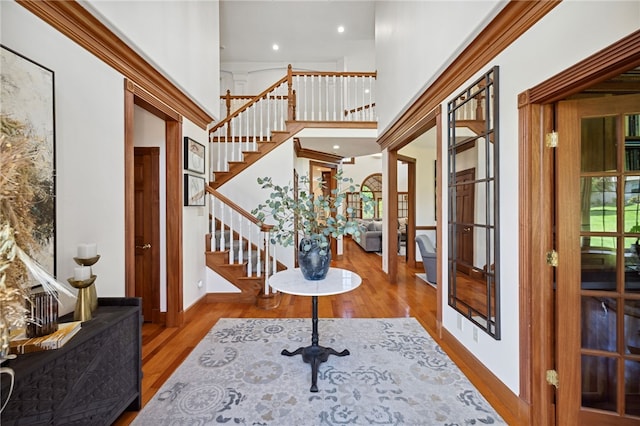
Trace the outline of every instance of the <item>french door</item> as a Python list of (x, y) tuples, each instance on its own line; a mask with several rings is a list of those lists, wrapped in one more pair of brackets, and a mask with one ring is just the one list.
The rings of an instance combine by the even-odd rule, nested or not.
[(556, 278), (556, 362), (559, 379), (556, 413), (558, 425), (640, 425), (640, 95), (624, 95), (560, 102), (557, 109), (558, 146), (556, 150), (556, 243), (559, 259)]

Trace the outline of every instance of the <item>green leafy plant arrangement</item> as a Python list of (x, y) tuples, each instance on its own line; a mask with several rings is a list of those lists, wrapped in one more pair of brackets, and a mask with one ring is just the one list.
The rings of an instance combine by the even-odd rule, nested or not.
[[(359, 241), (360, 235), (358, 224), (354, 219), (354, 213), (353, 208), (346, 206), (347, 193), (355, 193), (356, 189), (352, 179), (343, 177), (343, 173), (340, 169), (335, 176), (337, 188), (330, 191), (329, 195), (316, 195), (306, 189), (310, 187), (310, 178), (306, 175), (299, 177), (297, 195), (294, 186), (288, 185), (283, 186), (274, 184), (271, 177), (258, 178), (257, 181), (261, 188), (271, 192), (270, 197), (250, 212), (263, 224), (269, 217), (272, 221), (271, 243), (277, 243), (285, 247), (295, 244), (296, 236), (301, 236), (301, 243), (300, 249), (304, 252), (311, 250), (314, 240), (321, 248), (320, 254), (325, 254), (329, 247), (330, 239), (349, 234)], [(372, 210), (372, 205), (369, 199), (357, 193), (364, 211)], [(317, 187), (321, 189), (327, 189), (327, 182), (318, 179)]]

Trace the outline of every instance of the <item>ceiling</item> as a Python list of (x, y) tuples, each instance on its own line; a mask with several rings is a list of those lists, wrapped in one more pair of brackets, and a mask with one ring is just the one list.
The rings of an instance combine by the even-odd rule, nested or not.
[[(241, 0), (220, 0), (220, 60), (222, 69), (227, 63), (260, 63), (280, 65), (321, 62), (335, 62), (339, 65), (344, 58), (353, 55), (365, 49), (374, 49), (375, 2), (367, 0), (350, 1), (346, 0), (245, 1)], [(381, 152), (376, 140), (378, 131), (354, 132), (344, 129), (338, 134), (330, 129), (316, 129), (312, 133), (304, 131), (296, 136), (304, 149), (340, 155), (344, 157), (360, 156)], [(274, 42), (280, 46), (278, 52), (271, 49)], [(343, 33), (338, 32), (339, 25), (345, 28)], [(333, 145), (340, 145), (336, 150)]]
[[(307, 62), (322, 62), (337, 61), (353, 52), (365, 43), (372, 45), (374, 41), (375, 9), (375, 2), (366, 0), (351, 1), (347, 0), (244, 1), (240, 0), (221, 0), (219, 4), (220, 16), (220, 62), (271, 62), (291, 64)], [(277, 52), (271, 48), (275, 42), (281, 47)], [(339, 34), (337, 30), (338, 26), (343, 26), (346, 30)]]

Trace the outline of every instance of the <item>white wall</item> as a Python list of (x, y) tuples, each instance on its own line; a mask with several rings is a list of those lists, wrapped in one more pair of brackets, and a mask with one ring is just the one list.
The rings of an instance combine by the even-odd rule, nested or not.
[[(77, 243), (96, 242), (102, 259), (92, 267), (97, 276), (96, 285), (98, 297), (124, 295), (124, 195), (124, 164), (123, 133), (124, 121), (123, 77), (34, 16), (17, 3), (4, 1), (0, 3), (1, 34), (2, 44), (54, 71), (56, 160), (57, 174), (57, 275), (62, 282), (73, 275), (75, 265), (73, 258), (77, 253)], [(75, 306), (63, 306), (60, 313), (72, 311)]]
[[(56, 153), (57, 173), (57, 274), (60, 281), (72, 276), (78, 242), (96, 242), (101, 259), (92, 269), (97, 276), (96, 286), (99, 297), (121, 297), (125, 295), (124, 278), (124, 77), (14, 2), (0, 1), (1, 36), (2, 44), (54, 71), (55, 83)], [(156, 63), (163, 63), (165, 71), (176, 70), (173, 80), (180, 79), (203, 104), (214, 101), (209, 110), (217, 112), (219, 91), (218, 66), (217, 2), (157, 2), (151, 10), (146, 2), (126, 2), (126, 11), (112, 2), (99, 2), (112, 19), (122, 18), (124, 22), (136, 27), (129, 36), (151, 55)], [(207, 217), (202, 208), (184, 207), (183, 306), (188, 307), (204, 294), (205, 288), (196, 287), (199, 280), (205, 280), (204, 236), (207, 231)], [(178, 26), (167, 26), (161, 31), (144, 32), (157, 24), (157, 20), (152, 23), (150, 14), (160, 21), (173, 14), (192, 23), (208, 27), (197, 36), (206, 35), (197, 43), (206, 43), (206, 48), (185, 37), (193, 37), (197, 33), (184, 31), (185, 22)], [(207, 132), (184, 119), (183, 134), (203, 143), (208, 140)], [(135, 132), (152, 132), (154, 139), (160, 135), (146, 115), (142, 115), (142, 123), (137, 123)], [(192, 55), (190, 60), (183, 56), (162, 57), (174, 44), (163, 43), (165, 37), (179, 43), (180, 54)], [(194, 61), (207, 67), (184, 67), (184, 61)], [(145, 4), (144, 12), (132, 14), (130, 7), (141, 7)], [(75, 306), (63, 306), (61, 312), (70, 312)], [(145, 16), (145, 25), (140, 25), (139, 16)], [(179, 33), (172, 38), (173, 31)], [(159, 42), (155, 49), (151, 45)]]
[(212, 115), (219, 118), (219, 5), (217, 0), (197, 1), (115, 1), (89, 0), (83, 5), (104, 22), (108, 27), (122, 38), (129, 40), (131, 47), (160, 70), (164, 70), (164, 74)]
[[(206, 287), (207, 271), (205, 253), (206, 246), (205, 241), (205, 236), (209, 231), (209, 211), (206, 202), (204, 207), (196, 207), (192, 206), (183, 208), (183, 308), (187, 309), (205, 295)], [(183, 136), (188, 137), (204, 145), (208, 152), (208, 133), (184, 118), (183, 123)], [(210, 156), (205, 153), (205, 170), (208, 170)], [(206, 174), (201, 177), (206, 177)]]
[[(443, 291), (443, 326), (465, 345), (469, 350), (517, 395), (519, 387), (519, 314), (518, 255), (519, 251), (518, 230), (518, 125), (517, 95), (638, 29), (640, 25), (640, 2), (592, 2), (564, 1), (523, 36), (497, 57), (484, 69), (459, 89), (469, 84), (492, 66), (499, 65), (500, 137), (500, 254), (501, 312), (502, 339), (497, 341), (480, 331), (478, 343), (473, 340), (473, 325), (464, 319), (462, 331), (456, 327), (458, 313), (448, 307), (446, 297), (447, 292)], [(443, 282), (448, 282), (445, 255), (442, 263)], [(443, 144), (442, 149), (446, 153), (446, 124), (442, 136)], [(443, 217), (447, 217), (447, 200), (443, 197)], [(443, 179), (446, 179), (446, 164), (443, 164)], [(447, 240), (441, 250), (446, 254)], [(446, 101), (441, 105), (446, 111)], [(564, 42), (557, 43), (560, 36)], [(457, 89), (451, 97), (458, 93)]]
[(375, 21), (376, 69), (378, 73), (376, 110), (379, 117), (378, 126), (380, 135), (410, 103), (423, 88), (433, 80), (432, 76), (441, 72), (461, 50), (460, 46), (469, 42), (484, 25), (490, 17), (494, 16), (507, 3), (501, 0), (479, 1), (398, 1), (388, 0), (376, 2)]

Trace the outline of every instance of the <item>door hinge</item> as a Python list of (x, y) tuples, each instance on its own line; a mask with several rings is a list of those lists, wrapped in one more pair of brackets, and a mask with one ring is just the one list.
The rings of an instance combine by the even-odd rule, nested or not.
[(558, 143), (558, 133), (554, 131), (546, 134), (545, 137), (546, 146), (549, 148), (553, 148), (557, 147)]
[(554, 250), (552, 250), (546, 253), (546, 260), (547, 264), (553, 267), (557, 267), (558, 265), (558, 252)]
[(557, 371), (552, 369), (553, 370), (547, 370), (546, 373), (546, 380), (548, 384), (552, 385), (556, 388), (560, 387), (559, 386), (559, 380)]

